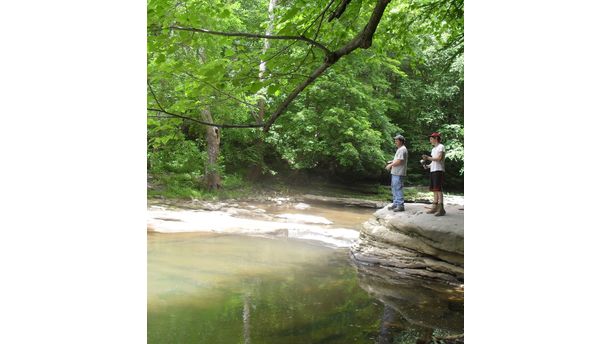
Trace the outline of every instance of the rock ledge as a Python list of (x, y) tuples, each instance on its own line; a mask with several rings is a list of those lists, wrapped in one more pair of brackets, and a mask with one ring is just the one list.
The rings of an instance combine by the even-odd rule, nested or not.
[(394, 276), (398, 279), (405, 277), (416, 277), (435, 280), (455, 285), (463, 284), (464, 266), (463, 254), (464, 248), (464, 216), (463, 205), (445, 205), (446, 215), (439, 217), (425, 213), (424, 204), (405, 204), (406, 211), (397, 213), (383, 208), (375, 212), (372, 218), (364, 223), (358, 240), (351, 248), (351, 254), (356, 263), (369, 266), (375, 266), (389, 271), (388, 276)]

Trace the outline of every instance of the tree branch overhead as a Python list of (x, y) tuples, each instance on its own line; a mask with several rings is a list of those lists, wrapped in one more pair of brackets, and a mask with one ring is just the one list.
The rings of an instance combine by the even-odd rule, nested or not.
[(217, 35), (231, 37), (240, 37), (253, 38), (264, 39), (287, 40), (294, 40), (303, 41), (322, 50), (326, 53), (330, 53), (330, 50), (322, 44), (304, 36), (276, 35), (256, 34), (240, 32), (222, 32), (205, 29), (175, 26), (171, 26), (167, 28), (169, 29), (187, 31)]
[[(247, 128), (262, 127), (264, 132), (268, 132), (277, 119), (285, 112), (291, 103), (305, 88), (311, 84), (329, 68), (341, 58), (359, 48), (368, 49), (372, 44), (373, 37), (380, 22), (386, 8), (391, 0), (378, 0), (365, 27), (351, 40), (343, 46), (333, 52), (321, 43), (309, 38), (304, 35), (308, 29), (300, 36), (257, 34), (241, 32), (223, 32), (204, 29), (176, 26), (170, 26), (166, 29), (188, 31), (230, 37), (240, 37), (262, 39), (289, 40), (302, 41), (325, 52), (325, 56), (321, 64), (311, 72), (305, 80), (296, 86), (276, 109), (264, 124), (234, 125), (221, 125), (194, 120), (187, 116), (170, 113), (164, 110), (158, 102), (159, 109), (149, 109), (147, 110), (162, 112), (172, 116), (188, 119), (206, 125), (215, 125), (220, 127)], [(329, 20), (340, 17), (352, 0), (343, 0), (330, 16)], [(313, 25), (319, 17), (322, 19), (325, 13), (335, 1), (330, 1), (324, 10), (313, 22)]]

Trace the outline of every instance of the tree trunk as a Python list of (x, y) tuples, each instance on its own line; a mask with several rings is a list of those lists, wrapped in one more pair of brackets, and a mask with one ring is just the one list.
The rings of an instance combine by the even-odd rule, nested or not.
[[(208, 158), (207, 162), (204, 167), (204, 177), (202, 181), (205, 187), (210, 191), (219, 189), (221, 186), (221, 179), (217, 162), (220, 151), (220, 130), (218, 127), (206, 126), (206, 134)], [(209, 109), (205, 108), (202, 112), (202, 118), (204, 121), (213, 122), (212, 116)]]
[[(263, 174), (264, 160), (263, 162), (264, 148), (263, 135), (259, 133), (253, 146), (258, 160), (249, 171), (247, 178), (250, 180), (258, 180)], [(263, 87), (259, 92), (258, 106), (259, 108), (257, 120), (259, 124), (264, 122), (265, 106), (265, 99), (267, 95), (267, 87)], [(270, 0), (268, 8), (269, 19), (268, 26), (266, 30), (266, 35), (271, 35), (274, 28), (274, 10), (277, 0)], [(264, 81), (264, 77), (266, 70), (266, 62), (261, 60), (259, 68), (259, 77), (260, 81)], [(270, 43), (268, 39), (264, 39), (264, 46), (262, 51), (262, 55), (265, 55), (270, 46)]]

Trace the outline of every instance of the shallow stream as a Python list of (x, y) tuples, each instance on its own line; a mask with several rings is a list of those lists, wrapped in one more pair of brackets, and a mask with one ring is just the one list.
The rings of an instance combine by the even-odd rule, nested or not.
[[(412, 330), (415, 338), (440, 334), (463, 333), (463, 300), (457, 302), (457, 294), (443, 287), (425, 288), (418, 285), (390, 285), (376, 277), (358, 270), (351, 262), (348, 248), (334, 248), (304, 240), (207, 233), (162, 233), (148, 232), (148, 343), (392, 343), (400, 333), (404, 336)], [(314, 212), (319, 216), (325, 216), (345, 228), (358, 228), (372, 210), (347, 210), (331, 208), (326, 213)], [(279, 214), (287, 211), (277, 208)], [(275, 213), (275, 209), (266, 209), (271, 213)]]

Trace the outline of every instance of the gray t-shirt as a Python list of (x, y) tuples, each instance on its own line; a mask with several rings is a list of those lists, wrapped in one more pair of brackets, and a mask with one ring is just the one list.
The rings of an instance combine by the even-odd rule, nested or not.
[(405, 176), (407, 167), (408, 151), (406, 147), (402, 146), (397, 149), (397, 150), (394, 157), (394, 160), (402, 160), (402, 163), (398, 166), (393, 166), (391, 169), (391, 173), (392, 175), (396, 175)]

